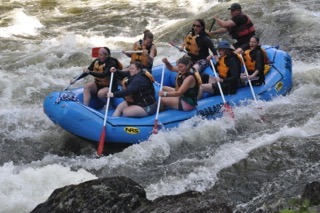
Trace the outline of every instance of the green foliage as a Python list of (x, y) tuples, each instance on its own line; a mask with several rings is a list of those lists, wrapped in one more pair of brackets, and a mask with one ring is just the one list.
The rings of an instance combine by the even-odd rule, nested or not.
[(314, 212), (309, 210), (310, 206), (310, 201), (308, 200), (304, 200), (298, 208), (300, 209), (296, 210), (292, 210), (284, 209), (286, 210), (281, 210), (280, 213), (316, 213)]

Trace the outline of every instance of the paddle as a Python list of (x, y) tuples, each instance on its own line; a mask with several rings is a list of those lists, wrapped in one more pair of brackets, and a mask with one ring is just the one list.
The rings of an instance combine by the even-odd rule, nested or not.
[[(180, 47), (172, 42), (168, 42), (170, 45), (176, 48), (180, 51), (181, 51)], [(183, 50), (182, 51), (182, 52), (187, 53), (187, 51)]]
[[(92, 49), (92, 57), (95, 58), (99, 57), (99, 49), (102, 47), (95, 47), (93, 48)], [(141, 53), (144, 51), (125, 51), (125, 53)], [(122, 51), (111, 51), (111, 53), (122, 53)]]
[[(259, 108), (257, 100), (255, 93), (253, 89), (252, 83), (250, 78), (248, 77), (249, 75), (247, 68), (246, 68), (244, 60), (242, 54), (239, 54), (243, 63), (244, 68), (245, 72), (245, 73), (247, 76), (247, 78), (250, 88), (252, 94), (254, 99), (257, 106), (257, 109), (262, 110), (262, 109), (261, 105)], [(264, 120), (266, 119), (262, 116), (260, 116), (262, 120)]]
[[(80, 74), (73, 78), (75, 79), (73, 81), (75, 82), (81, 78), (85, 76), (82, 75), (84, 74), (82, 73)], [(73, 83), (69, 83), (69, 85), (68, 86), (64, 88), (64, 90), (68, 90), (69, 88)]]
[(245, 64), (242, 54), (239, 54), (242, 61), (244, 67), (245, 73), (247, 76), (247, 77), (251, 91), (252, 94), (255, 101), (256, 103), (257, 101), (256, 96), (254, 91), (253, 88), (251, 81), (252, 80), (248, 77), (249, 75), (246, 67)]
[(214, 18), (213, 21), (209, 30), (209, 33), (211, 31), (214, 25), (216, 20)]
[[(159, 133), (158, 132), (158, 117), (160, 109), (161, 101), (161, 96), (158, 97), (158, 102), (156, 114), (154, 125), (152, 133), (155, 134)], [(161, 92), (162, 90), (164, 77), (165, 65), (165, 63), (163, 66), (161, 79), (160, 90)]]
[[(221, 85), (219, 81), (217, 81), (217, 84), (222, 98), (224, 105), (225, 110), (227, 111), (232, 118), (234, 118), (234, 114), (231, 107), (230, 108), (230, 104), (229, 106), (226, 101), (222, 90)], [(215, 77), (219, 77), (218, 76), (213, 63), (211, 59), (210, 58), (210, 63), (215, 76)], [(209, 52), (211, 56), (213, 56), (212, 52), (209, 48)]]
[[(110, 97), (108, 97), (107, 100), (106, 109), (104, 119), (102, 130), (100, 137), (100, 138), (97, 151), (98, 156), (101, 156), (103, 152), (105, 140), (106, 134), (106, 127), (107, 117), (110, 101)], [(109, 87), (109, 90), (111, 90), (113, 81), (114, 74), (112, 71), (111, 75)]]

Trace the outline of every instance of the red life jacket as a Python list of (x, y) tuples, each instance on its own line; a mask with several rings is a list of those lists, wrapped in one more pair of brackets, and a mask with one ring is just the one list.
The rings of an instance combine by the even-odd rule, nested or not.
[(245, 24), (242, 25), (229, 28), (228, 29), (229, 32), (233, 38), (237, 39), (237, 38), (245, 36), (250, 34), (251, 33), (255, 32), (255, 30), (254, 26), (252, 22), (248, 16), (243, 14), (238, 14), (245, 16), (247, 20)]

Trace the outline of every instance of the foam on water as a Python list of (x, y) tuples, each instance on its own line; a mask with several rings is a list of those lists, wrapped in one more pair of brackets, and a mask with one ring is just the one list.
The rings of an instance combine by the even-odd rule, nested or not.
[[(149, 199), (154, 199), (162, 195), (176, 194), (190, 190), (204, 191), (214, 185), (218, 179), (217, 174), (223, 169), (246, 158), (252, 150), (271, 144), (283, 137), (294, 137), (301, 138), (320, 134), (319, 126), (320, 114), (311, 110), (318, 110), (319, 90), (320, 83), (319, 60), (311, 64), (293, 60), (294, 90), (287, 96), (277, 98), (269, 102), (258, 101), (257, 105), (262, 105), (267, 116), (276, 124), (268, 126), (261, 121), (260, 112), (254, 103), (244, 106), (234, 107), (235, 120), (225, 117), (215, 120), (208, 120), (195, 117), (171, 130), (162, 130), (156, 135), (152, 135), (150, 140), (128, 147), (124, 151), (101, 158), (90, 156), (60, 156), (46, 153), (40, 160), (25, 164), (15, 165), (9, 161), (0, 166), (0, 200), (1, 212), (29, 212), (38, 204), (44, 201), (54, 189), (70, 184), (75, 184), (102, 176), (110, 176), (115, 172), (119, 175), (124, 175), (137, 181), (145, 187)], [(13, 152), (17, 151), (29, 153), (21, 147), (48, 152), (53, 144), (59, 147), (64, 136), (61, 129), (53, 124), (42, 111), (42, 102), (45, 95), (52, 91), (60, 90), (69, 84), (69, 80), (80, 73), (83, 67), (88, 66), (91, 61), (91, 47), (108, 46), (112, 50), (121, 50), (126, 46), (131, 48), (133, 43), (142, 37), (142, 32), (130, 36), (121, 32), (117, 35), (107, 36), (99, 32), (66, 30), (64, 25), (59, 25), (52, 31), (59, 32), (56, 37), (48, 35), (38, 38), (40, 30), (45, 30), (40, 21), (44, 14), (29, 14), (21, 8), (13, 10), (2, 16), (10, 20), (8, 26), (0, 28), (0, 37), (7, 38), (14, 36), (32, 36), (36, 38), (26, 40), (13, 49), (5, 50), (0, 55), (2, 65), (0, 69), (0, 105), (1, 143), (17, 149), (5, 150)], [(97, 11), (102, 6), (106, 12), (111, 4), (127, 3), (133, 6), (139, 5), (146, 7), (153, 3), (165, 8), (180, 8), (187, 3), (188, 7), (183, 7), (187, 12), (196, 14), (202, 10), (206, 10), (218, 2), (205, 0), (169, 1), (146, 0), (110, 1), (101, 0), (93, 1), (65, 1), (59, 0), (48, 15), (48, 20), (52, 18), (68, 16), (67, 9), (76, 7), (83, 8), (91, 7)], [(157, 33), (165, 31), (183, 19), (183, 17), (165, 17), (164, 13), (157, 18), (150, 18), (146, 27)], [(162, 64), (161, 57), (167, 57), (173, 62), (183, 54), (164, 42), (157, 42), (158, 56), (155, 60), (155, 65)], [(294, 113), (301, 108), (306, 108), (308, 119), (282, 126), (278, 117), (283, 116), (301, 118)], [(304, 19), (313, 21), (320, 16), (317, 11), (306, 15), (301, 7), (296, 7), (296, 11)], [(114, 54), (126, 65), (130, 60), (122, 54)], [(242, 133), (236, 134), (241, 125), (247, 127), (248, 134)], [(67, 63), (74, 56), (79, 56), (79, 63)], [(114, 14), (125, 14), (126, 11), (114, 10)], [(31, 5), (34, 0), (24, 0), (25, 5)], [(129, 32), (133, 27), (128, 24), (124, 30)], [(75, 86), (83, 85), (85, 80), (78, 81)], [(149, 171), (156, 171), (154, 176), (148, 176)], [(274, 131), (268, 132), (268, 127), (273, 127)], [(311, 103), (306, 106), (301, 103)], [(259, 129), (258, 134), (253, 131)], [(263, 128), (267, 127), (264, 134)], [(24, 144), (26, 138), (28, 143)], [(158, 168), (161, 172), (157, 173)]]
[[(230, 166), (246, 158), (251, 151), (260, 147), (271, 144), (284, 137), (291, 137), (302, 138), (319, 135), (320, 129), (320, 112), (316, 116), (308, 120), (308, 122), (299, 127), (290, 127), (285, 126), (281, 128), (276, 132), (272, 134), (264, 134), (257, 137), (253, 135), (255, 137), (249, 137), (244, 141), (236, 141), (224, 144), (212, 155), (205, 159), (201, 159), (201, 165), (193, 167), (192, 171), (185, 174), (165, 175), (158, 181), (146, 187), (147, 195), (148, 199), (154, 199), (163, 195), (172, 195), (182, 193), (189, 190), (204, 191), (212, 187), (218, 179), (217, 175), (221, 170)], [(179, 166), (176, 168), (183, 167), (186, 162), (193, 161), (191, 162), (200, 161), (197, 159), (187, 159), (183, 160), (179, 160)]]
[(0, 169), (0, 173), (1, 177), (0, 182), (1, 187), (0, 190), (0, 204), (2, 213), (17, 212), (29, 212), (33, 209), (40, 203), (45, 201), (53, 191), (53, 190), (67, 185), (79, 183), (97, 178), (83, 169), (75, 171), (71, 171), (71, 169), (57, 164), (36, 167), (36, 168), (24, 166), (17, 166), (10, 163), (5, 163)]
[(8, 17), (13, 19), (12, 24), (9, 26), (0, 28), (0, 37), (2, 37), (7, 38), (7, 37), (20, 35), (25, 36), (35, 36), (39, 33), (38, 32), (37, 30), (44, 27), (37, 18), (38, 17), (32, 16), (28, 16), (23, 9), (14, 9), (14, 10), (10, 12), (11, 13), (7, 15)]

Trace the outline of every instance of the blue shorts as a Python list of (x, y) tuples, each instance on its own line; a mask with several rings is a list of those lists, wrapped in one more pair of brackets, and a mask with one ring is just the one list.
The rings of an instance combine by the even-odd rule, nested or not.
[(154, 103), (145, 107), (141, 107), (147, 112), (148, 115), (152, 115), (156, 113), (157, 109), (157, 102), (154, 102)]

